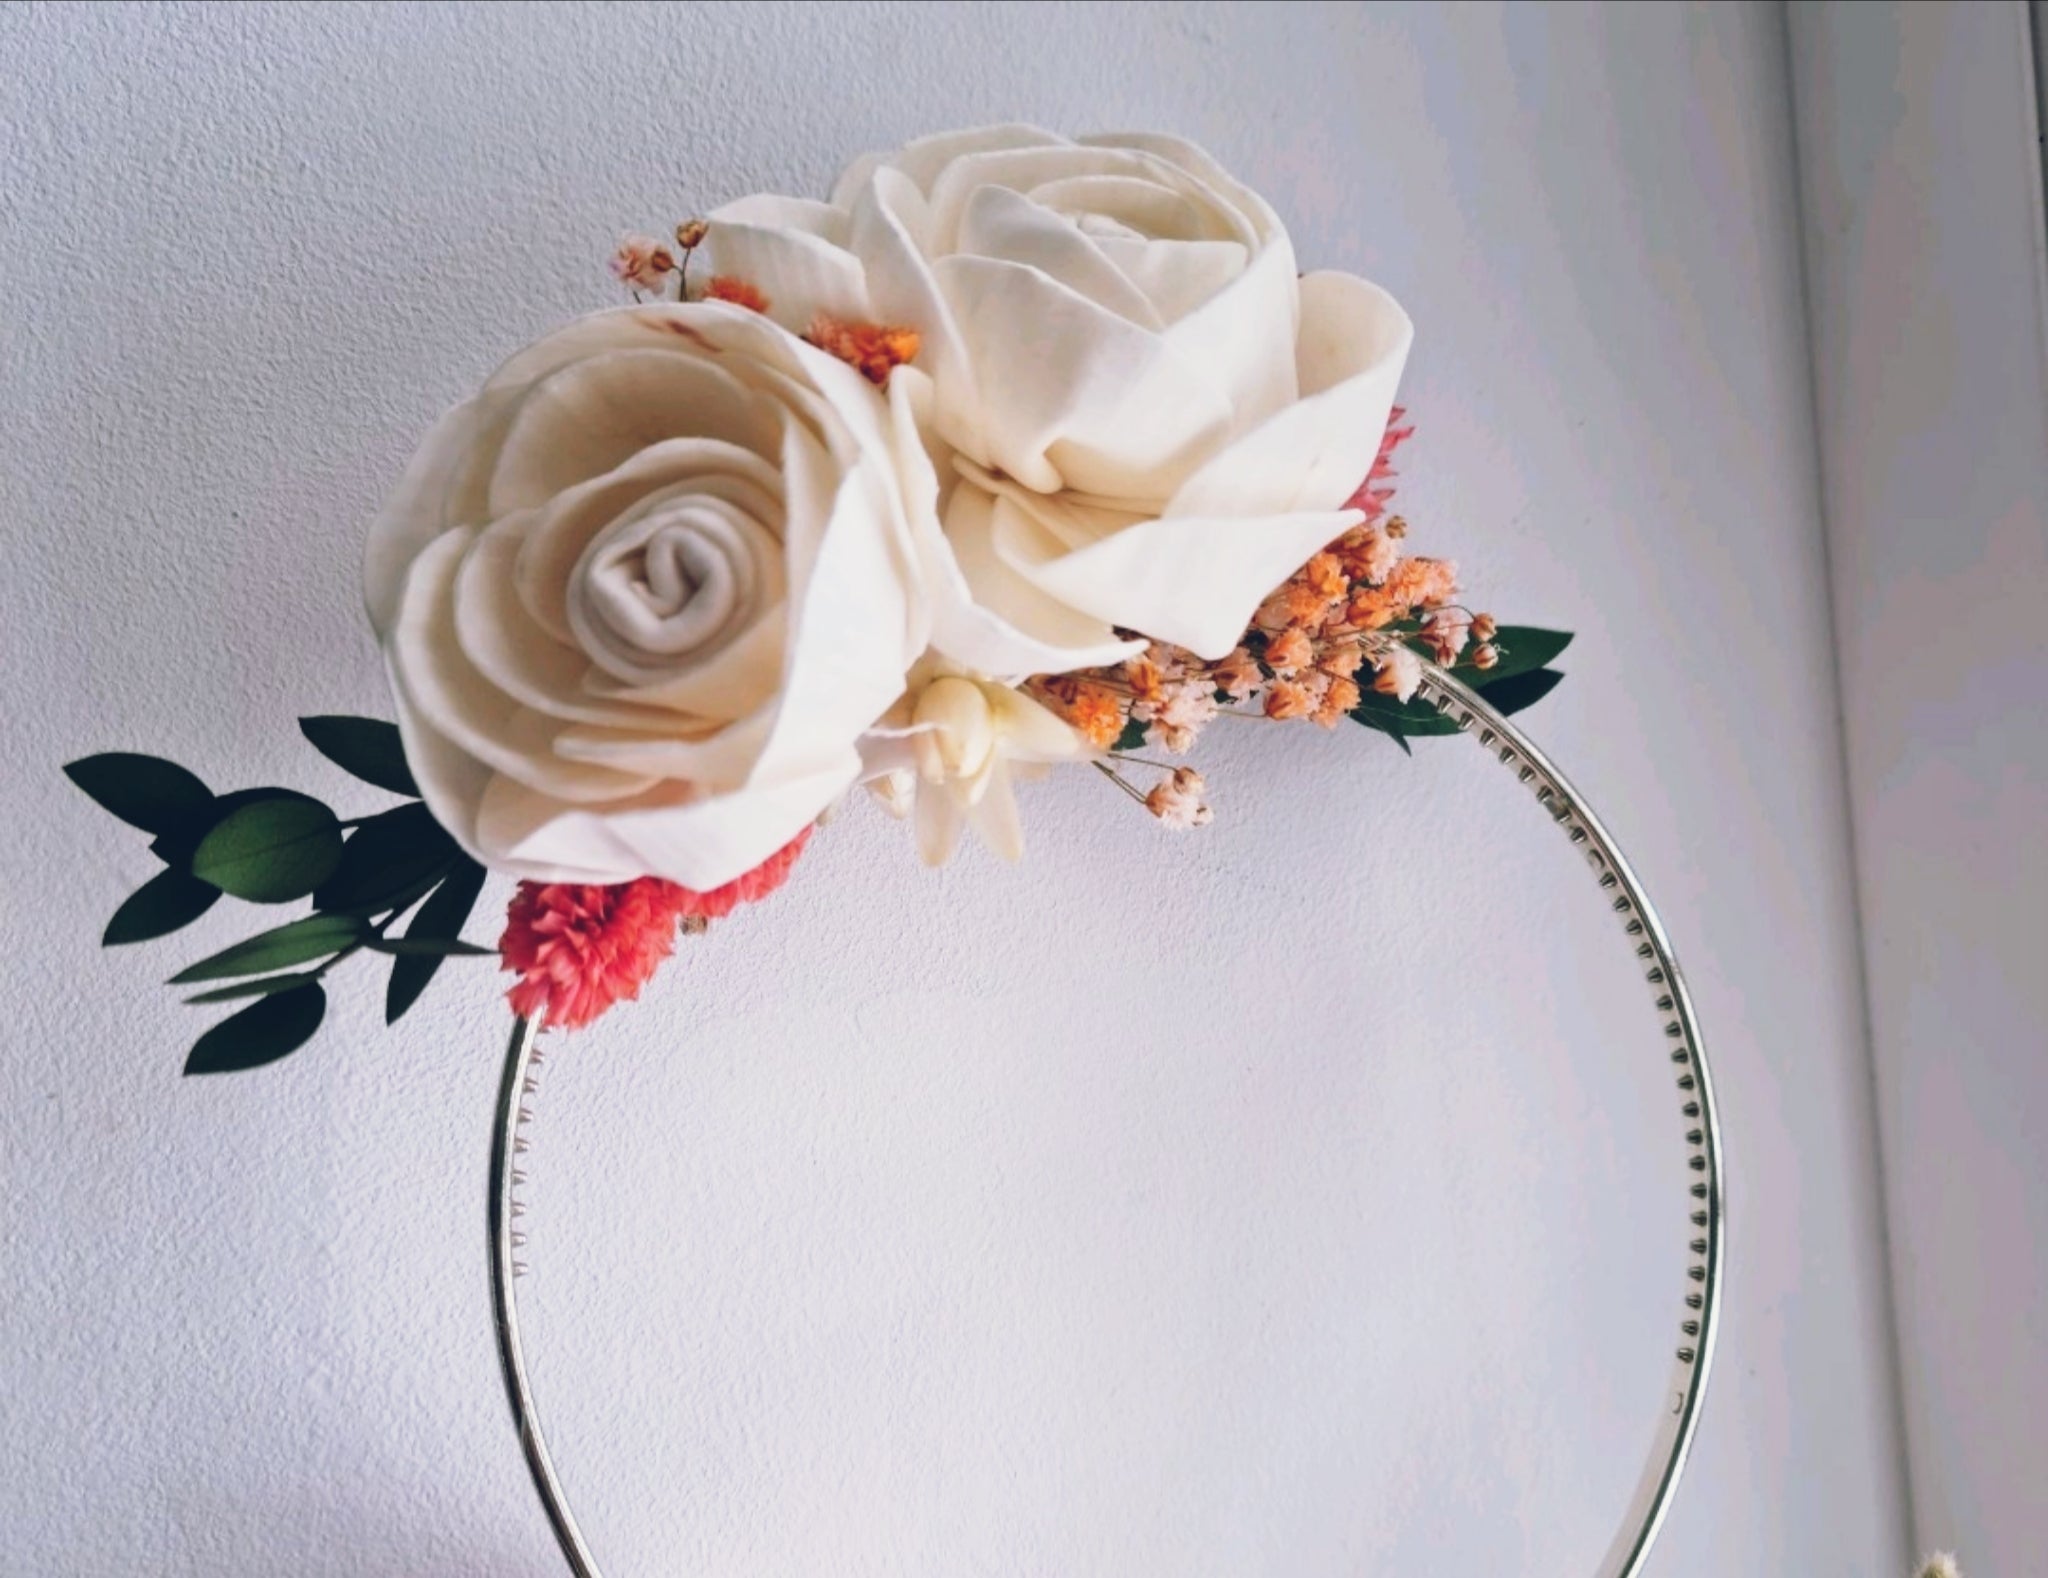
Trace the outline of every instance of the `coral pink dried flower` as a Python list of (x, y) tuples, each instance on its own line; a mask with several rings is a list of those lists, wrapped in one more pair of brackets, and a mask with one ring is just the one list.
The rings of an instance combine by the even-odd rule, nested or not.
[(651, 237), (631, 235), (622, 237), (610, 261), (611, 272), (623, 283), (639, 288), (660, 289), (675, 266), (674, 256), (665, 245)]
[(615, 886), (522, 882), (512, 902), (499, 948), (504, 967), (520, 976), (507, 995), (515, 1014), (553, 1027), (579, 1028), (592, 1022), (619, 1000), (632, 1000), (672, 948), (682, 914), (681, 889), (660, 879), (644, 878)]
[(1392, 460), (1400, 445), (1413, 435), (1414, 428), (1397, 426), (1407, 414), (1403, 408), (1396, 406), (1390, 412), (1388, 424), (1383, 433), (1377, 456), (1367, 476), (1344, 507), (1363, 510), (1368, 523), (1379, 520), (1394, 492), (1391, 482), (1395, 475)]
[(613, 885), (520, 883), (499, 946), (503, 967), (521, 977), (507, 992), (514, 1013), (552, 1027), (579, 1028), (592, 1022), (618, 1001), (632, 1000), (672, 949), (680, 922), (725, 916), (740, 903), (758, 900), (781, 886), (812, 831), (810, 827), (758, 867), (705, 894), (654, 877)]

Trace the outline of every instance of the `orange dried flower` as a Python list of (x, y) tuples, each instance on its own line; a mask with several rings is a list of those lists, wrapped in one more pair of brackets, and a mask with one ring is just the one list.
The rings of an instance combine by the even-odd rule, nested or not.
[(1149, 655), (1142, 655), (1124, 662), (1123, 672), (1137, 702), (1156, 701), (1162, 695), (1163, 679), (1158, 663)]
[(1311, 641), (1300, 628), (1291, 626), (1271, 641), (1265, 651), (1266, 664), (1278, 674), (1288, 676), (1312, 663), (1315, 655)]
[(1329, 600), (1299, 579), (1293, 579), (1283, 586), (1272, 601), (1276, 602), (1284, 623), (1292, 625), (1305, 625), (1319, 623), (1329, 607)]
[(807, 338), (820, 349), (852, 366), (877, 387), (885, 384), (894, 367), (912, 362), (921, 346), (920, 334), (913, 328), (839, 320), (821, 312), (813, 318)]
[(1352, 679), (1335, 677), (1331, 682), (1314, 714), (1314, 721), (1326, 728), (1334, 728), (1337, 722), (1358, 706), (1362, 698), (1360, 688)]
[(1323, 672), (1337, 678), (1350, 678), (1363, 664), (1363, 651), (1357, 638), (1346, 637), (1328, 643), (1321, 649), (1316, 666)]
[(1300, 572), (1301, 578), (1311, 591), (1324, 600), (1326, 604), (1342, 600), (1349, 592), (1349, 580), (1337, 555), (1326, 550), (1312, 557)]
[(1385, 589), (1396, 602), (1413, 607), (1430, 608), (1448, 602), (1456, 593), (1456, 566), (1453, 561), (1418, 557), (1402, 559), (1388, 576)]
[(1265, 715), (1278, 721), (1311, 715), (1317, 703), (1306, 686), (1292, 679), (1281, 679), (1275, 681), (1266, 691), (1264, 707)]
[(1495, 619), (1489, 613), (1481, 613), (1474, 616), (1471, 622), (1471, 636), (1476, 642), (1491, 642), (1497, 634), (1498, 628)]
[(1480, 643), (1473, 652), (1471, 659), (1472, 665), (1483, 672), (1496, 666), (1499, 661), (1499, 651), (1492, 643)]
[(1067, 721), (1096, 748), (1107, 750), (1123, 732), (1125, 714), (1115, 694), (1099, 684), (1082, 682), (1075, 686), (1073, 694), (1065, 700), (1064, 712)]
[(733, 276), (719, 275), (713, 277), (706, 283), (703, 299), (725, 302), (757, 312), (766, 313), (770, 306), (769, 299), (751, 283)]
[(1239, 701), (1245, 700), (1263, 681), (1264, 676), (1257, 662), (1245, 647), (1236, 648), (1214, 667), (1211, 677), (1217, 687)]
[(1355, 588), (1347, 609), (1347, 618), (1352, 625), (1365, 630), (1378, 630), (1393, 622), (1406, 609), (1384, 588), (1365, 587)]
[(676, 225), (675, 238), (679, 247), (686, 252), (692, 251), (703, 242), (709, 231), (709, 222), (701, 218), (693, 218)]

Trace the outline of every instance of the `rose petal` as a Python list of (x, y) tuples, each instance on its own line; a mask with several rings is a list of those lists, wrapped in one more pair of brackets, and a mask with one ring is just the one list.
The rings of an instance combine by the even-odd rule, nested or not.
[(772, 402), (732, 373), (701, 356), (678, 354), (671, 346), (655, 345), (605, 351), (560, 369), (530, 386), (507, 430), (492, 477), (489, 508), (493, 517), (542, 505), (569, 489), (614, 470), (648, 447), (683, 435), (766, 456), (775, 454), (782, 418)]
[(522, 511), (495, 523), (474, 542), (458, 573), (455, 591), (456, 635), (466, 654), (487, 680), (521, 704), (571, 722), (646, 728), (674, 727), (675, 716), (667, 709), (594, 698), (586, 689), (589, 658), (535, 621), (518, 592), (516, 567), (534, 517)]
[(858, 755), (849, 747), (829, 772), (771, 787), (752, 787), (732, 795), (698, 795), (683, 785), (665, 784), (652, 792), (600, 808), (567, 807), (502, 779), (493, 781), (478, 812), (479, 837), (499, 851), (498, 864), (529, 870), (599, 870), (615, 873), (599, 879), (614, 882), (652, 874), (704, 892), (738, 878), (783, 847), (851, 785), (858, 771)]
[[(1167, 515), (1212, 517), (1336, 509), (1352, 494), (1371, 466), (1388, 418), (1414, 331), (1405, 313), (1385, 290), (1349, 275), (1324, 271), (1301, 280), (1302, 324), (1296, 357), (1302, 397), (1223, 450), (1185, 482), (1166, 507)], [(1279, 570), (1267, 589), (1298, 567), (1319, 543)]]
[(834, 187), (833, 202), (842, 207), (854, 206), (860, 193), (881, 168), (894, 168), (910, 180), (921, 191), (928, 192), (939, 175), (955, 160), (975, 153), (1029, 147), (1054, 147), (1067, 145), (1067, 139), (1025, 123), (1011, 123), (926, 136), (912, 141), (889, 154), (868, 154), (855, 159)]
[(1315, 552), (1363, 518), (1355, 511), (1170, 519), (1143, 521), (1088, 547), (1034, 564), (1017, 562), (1019, 571), (1049, 594), (1109, 622), (1188, 649), (1207, 659), (1222, 658), (1238, 642), (1262, 599)]
[(1233, 412), (1231, 434), (1238, 437), (1290, 405), (1299, 397), (1296, 347), (1300, 337), (1300, 292), (1292, 249), (1284, 234), (1266, 247), (1233, 282), (1174, 322), (1164, 336), (1185, 358), (1200, 359), (1230, 396)]
[(934, 649), (971, 671), (1006, 681), (1117, 663), (1143, 652), (1145, 642), (1120, 640), (1105, 622), (1087, 616), (1051, 597), (1020, 574), (995, 550), (996, 512), (1015, 508), (970, 481), (957, 486), (947, 509), (944, 535), (937, 537), (930, 569), (936, 616), (931, 640)]
[[(995, 260), (955, 256), (941, 259), (934, 270), (951, 306), (978, 387), (989, 463), (1042, 492), (1072, 487), (1098, 493), (1165, 498), (1231, 427), (1232, 405), (1202, 369), (1162, 340), (1031, 269)], [(938, 426), (950, 438), (947, 404), (952, 394), (940, 378)]]
[(977, 189), (968, 200), (959, 241), (959, 250), (1033, 267), (1104, 309), (1139, 326), (1156, 331), (1164, 327), (1164, 320), (1144, 292), (1081, 230), (1051, 210), (1007, 188), (992, 186)]
[(404, 675), (406, 695), (425, 724), (486, 766), (559, 799), (574, 801), (600, 801), (638, 793), (651, 785), (651, 779), (560, 759), (552, 747), (561, 722), (526, 706), (490, 683), (461, 649), (454, 614), (455, 587), (462, 561), (478, 533), (465, 527), (445, 534), (419, 555), (407, 577), (398, 617), (388, 637), (389, 660)]
[(780, 524), (784, 510), (781, 476), (773, 463), (729, 444), (696, 438), (672, 438), (638, 452), (610, 471), (566, 490), (537, 510), (517, 561), (516, 573), (520, 596), (535, 620), (566, 645), (576, 642), (568, 611), (569, 580), (591, 541), (611, 522), (657, 492), (685, 484), (702, 495), (728, 502), (765, 523)]
[(819, 311), (847, 321), (870, 321), (874, 315), (860, 262), (847, 247), (851, 228), (846, 214), (825, 205), (771, 197), (749, 197), (713, 210), (709, 231), (692, 270), (693, 281), (728, 275), (756, 288), (766, 300), (768, 316), (794, 333), (803, 334)]

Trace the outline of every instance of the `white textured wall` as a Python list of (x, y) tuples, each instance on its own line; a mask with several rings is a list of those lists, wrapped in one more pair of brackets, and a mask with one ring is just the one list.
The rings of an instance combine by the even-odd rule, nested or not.
[[(756, 186), (816, 190), (847, 153), (935, 128), (1019, 115), (1064, 128), (1159, 125), (1205, 141), (1291, 217), (1303, 257), (1380, 278), (1418, 320), (1406, 507), (1502, 613), (1579, 629), (1571, 682), (1534, 720), (1637, 858), (1688, 960), (1723, 1080), (1737, 1215), (1722, 1370), (1657, 1573), (1889, 1573), (1905, 1565), (1805, 358), (1780, 14), (1743, 8), (1381, 10), (1338, 6), (244, 6), (0, 10), (0, 516), (8, 542), (4, 873), (8, 1026), (1, 1068), (1, 1567), (40, 1574), (536, 1574), (556, 1570), (497, 1393), (481, 1277), (481, 1162), (500, 1020), (481, 974), (437, 988), (396, 1034), (357, 980), (313, 1049), (259, 1075), (182, 1083), (175, 1072), (199, 1020), (154, 983), (230, 925), (102, 959), (96, 930), (152, 862), (55, 771), (98, 748), (165, 748), (215, 780), (345, 788), (292, 735), (295, 711), (381, 709), (381, 679), (352, 592), (361, 525), (428, 418), (549, 322), (609, 297), (599, 258), (614, 234)], [(863, 811), (834, 826), (787, 897), (691, 951), (640, 1007), (565, 1054), (546, 1097), (534, 1292), (542, 1392), (615, 1573), (1588, 1572), (1624, 1496), (1678, 1313), (1670, 1086), (1611, 930), (1532, 810), (1451, 745), (1406, 762), (1371, 740), (1217, 729), (1210, 757), (1224, 824), (1172, 844), (1081, 775), (1032, 797), (1030, 864), (919, 872), (895, 830)]]
[(2025, 6), (2007, 3), (1952, 7), (1799, 6), (1794, 13), (1818, 388), (1845, 724), (1917, 1531), (1923, 1544), (1955, 1547), (1972, 1573), (2033, 1571), (2048, 1540), (2048, 1356), (2048, 971), (2048, 836), (2048, 728), (2041, 701), (2048, 577), (2048, 294), (2041, 155)]

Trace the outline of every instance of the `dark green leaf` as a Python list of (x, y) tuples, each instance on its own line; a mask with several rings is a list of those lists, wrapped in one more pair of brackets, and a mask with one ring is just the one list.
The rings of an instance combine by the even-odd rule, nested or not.
[(420, 794), (406, 761), (397, 726), (385, 721), (340, 715), (322, 715), (299, 719), (301, 731), (312, 745), (331, 761), (358, 779), (399, 794), (414, 798)]
[(66, 764), (63, 770), (73, 783), (104, 809), (132, 825), (154, 834), (168, 833), (193, 813), (203, 810), (213, 797), (203, 782), (186, 769), (156, 757), (133, 753), (103, 753)]
[(413, 937), (409, 935), (402, 938), (373, 938), (368, 945), (374, 951), (397, 957), (446, 957), (491, 955), (496, 951), (458, 938), (438, 937)]
[(256, 788), (235, 791), (210, 799), (207, 803), (179, 817), (175, 825), (162, 832), (150, 845), (151, 851), (173, 868), (189, 873), (191, 861), (201, 839), (218, 823), (235, 810), (264, 799), (291, 792), (278, 788)]
[(311, 972), (297, 972), (255, 980), (243, 981), (197, 994), (183, 1000), (189, 1005), (206, 1004), (268, 995), (317, 980), (317, 975)]
[(1148, 724), (1134, 719), (1127, 719), (1118, 738), (1111, 747), (1112, 752), (1128, 752), (1142, 748), (1146, 743), (1148, 735)]
[(312, 915), (271, 930), (234, 945), (183, 970), (169, 979), (172, 985), (267, 973), (334, 954), (363, 938), (368, 928), (357, 916)]
[(137, 890), (120, 906), (106, 928), (102, 940), (104, 946), (116, 946), (164, 936), (181, 928), (202, 915), (220, 896), (220, 889), (176, 870), (164, 870)]
[(323, 988), (314, 982), (264, 997), (207, 1031), (194, 1046), (183, 1069), (187, 1075), (241, 1071), (267, 1065), (297, 1050), (314, 1034), (323, 1019), (327, 1000)]
[(1457, 724), (1428, 704), (1417, 701), (1401, 702), (1395, 698), (1368, 691), (1351, 713), (1354, 720), (1397, 736), (1432, 736), (1458, 733)]
[(288, 902), (312, 892), (334, 872), (342, 857), (342, 834), (334, 814), (318, 800), (281, 790), (240, 807), (215, 824), (200, 841), (192, 857), (192, 874), (235, 896), (255, 902)]
[(338, 866), (315, 894), (315, 904), (323, 910), (371, 913), (396, 906), (407, 891), (434, 883), (460, 855), (460, 850), (423, 804), (415, 802), (367, 819), (349, 835)]
[(1531, 706), (1548, 694), (1565, 677), (1561, 670), (1544, 668), (1515, 676), (1497, 685), (1489, 685), (1482, 694), (1486, 702), (1504, 714), (1512, 714)]
[[(483, 867), (464, 857), (444, 883), (430, 896), (408, 926), (406, 939), (456, 936), (467, 921), (485, 880)], [(386, 995), (386, 1021), (394, 1024), (419, 998), (442, 963), (441, 955), (395, 957)]]

